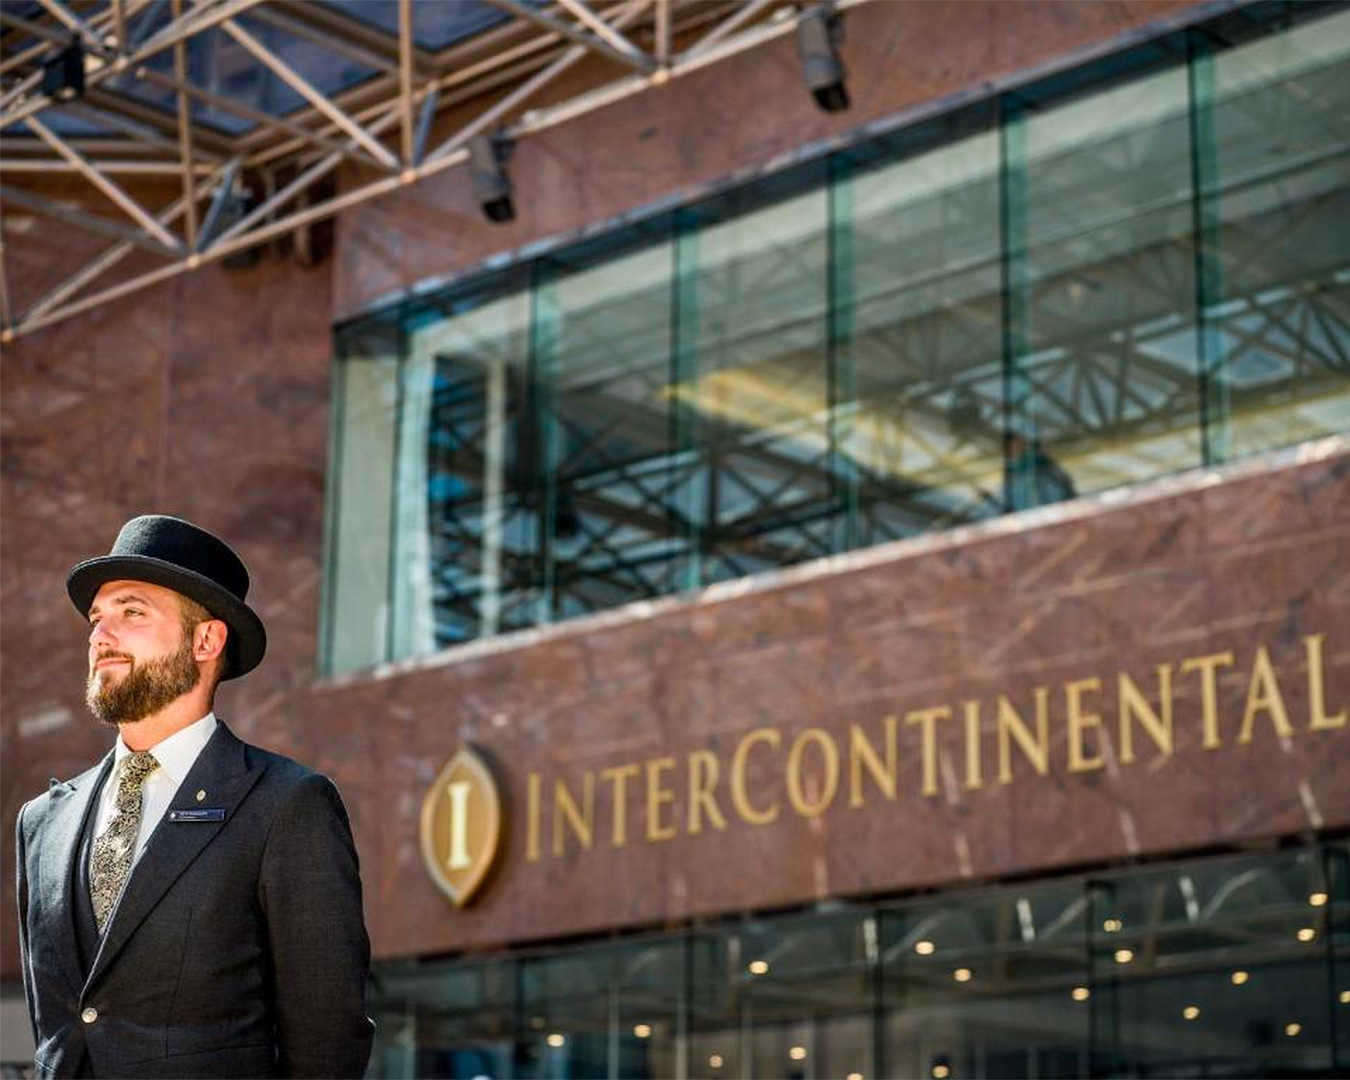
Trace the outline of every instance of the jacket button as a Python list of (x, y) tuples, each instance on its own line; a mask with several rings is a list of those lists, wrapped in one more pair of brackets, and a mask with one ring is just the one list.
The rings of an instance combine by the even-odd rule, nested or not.
[(98, 1018), (98, 1010), (92, 1007), (86, 1007), (81, 1014), (81, 1018), (85, 1024), (93, 1024)]

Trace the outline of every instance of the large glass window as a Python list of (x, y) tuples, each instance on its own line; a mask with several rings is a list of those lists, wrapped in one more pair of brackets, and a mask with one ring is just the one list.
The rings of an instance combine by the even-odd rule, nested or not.
[(1204, 183), (1200, 212), (1208, 262), (1206, 312), (1211, 327), (1209, 397), (1221, 456), (1239, 455), (1350, 428), (1350, 12), (1340, 14), (1224, 52), (1201, 54), (1191, 69), (1199, 107), (1210, 121), (1197, 140), (1198, 167)]
[(1081, 880), (1032, 884), (1016, 890), (999, 890), (947, 905), (919, 904), (884, 910), (881, 917), (882, 1033), (887, 1075), (920, 1077), (1021, 1076), (1050, 1077), (1088, 1077), (1089, 1015), (1074, 993), (1087, 990), (1086, 949), (1087, 902)]
[(830, 553), (831, 485), (829, 472), (827, 326), (827, 196), (823, 186), (743, 211), (737, 199), (724, 200), (686, 213), (680, 245), (679, 292), (680, 313), (679, 366), (673, 390), (690, 422), (688, 442), (693, 466), (690, 515), (699, 561), (698, 584), (728, 579)]
[(535, 477), (530, 441), (537, 426), (529, 416), (528, 293), (522, 290), (495, 297), (471, 297), (456, 304), (419, 306), (406, 314), (405, 358), (401, 368), (395, 506), (392, 651), (395, 656), (423, 654), (453, 643), (535, 624), (539, 595)]
[(1276, 7), (1253, 8), (886, 135), (349, 324), (339, 332), (322, 668), (339, 673), (1009, 512), (1026, 510), (1350, 428), (1350, 12), (1310, 4), (1278, 10), (1307, 21), (1261, 28)]
[(1190, 138), (1186, 69), (1180, 66), (1053, 107), (1013, 104), (1003, 133), (1008, 170), (1023, 179), (1010, 190), (1006, 210), (1008, 224), (1010, 375), (1007, 496), (1009, 508), (1019, 509), (1145, 479), (1202, 464), (1198, 402)]
[(392, 497), (399, 404), (398, 383), (400, 347), (398, 322), (392, 317), (365, 321), (340, 336), (334, 383), (335, 401), (328, 487), (328, 564), (325, 579), (322, 648), (327, 669), (341, 671), (366, 666), (389, 655), (390, 546)]
[(999, 143), (988, 109), (965, 115), (928, 136), (946, 141), (874, 166), (843, 161), (834, 183), (836, 411), (839, 450), (849, 501), (844, 520), (846, 546), (868, 545), (997, 514), (1002, 511), (1002, 463), (1003, 393), (999, 208)]
[(1207, 858), (863, 905), (828, 902), (811, 912), (731, 921), (674, 932), (482, 959), (390, 963), (377, 968), (372, 997), (377, 1023), (376, 1077), (695, 1078), (913, 1078), (1023, 1077), (1342, 1076), (1350, 1066), (1350, 851), (1343, 842), (1263, 854)]
[(687, 537), (678, 520), (681, 468), (674, 458), (673, 398), (670, 389), (672, 247), (666, 230), (659, 227), (632, 237), (628, 250), (611, 251), (609, 246), (567, 253), (543, 263), (536, 292), (536, 341), (546, 406), (546, 574), (551, 593), (550, 616), (564, 618), (673, 592), (681, 588)]

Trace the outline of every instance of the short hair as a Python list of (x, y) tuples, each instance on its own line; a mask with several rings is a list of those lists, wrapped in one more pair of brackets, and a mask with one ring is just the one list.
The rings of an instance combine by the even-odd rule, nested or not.
[[(206, 607), (195, 600), (181, 593), (178, 594), (180, 605), (180, 618), (185, 639), (190, 640), (197, 626), (202, 622), (217, 621), (216, 617)], [(212, 688), (221, 681), (225, 668), (228, 664), (228, 660), (222, 657), (222, 662), (217, 668), (215, 680)], [(227, 636), (227, 650), (229, 648)]]
[(216, 619), (205, 606), (185, 595), (179, 593), (182, 626), (186, 634), (191, 634), (200, 623)]

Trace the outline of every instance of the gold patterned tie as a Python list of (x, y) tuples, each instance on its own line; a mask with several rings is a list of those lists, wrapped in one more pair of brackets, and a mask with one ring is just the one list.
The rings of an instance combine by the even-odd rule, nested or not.
[(142, 808), (141, 792), (146, 779), (159, 765), (151, 753), (143, 751), (130, 754), (124, 759), (114, 802), (115, 810), (112, 820), (94, 842), (90, 855), (89, 876), (92, 905), (99, 932), (103, 933), (133, 861)]

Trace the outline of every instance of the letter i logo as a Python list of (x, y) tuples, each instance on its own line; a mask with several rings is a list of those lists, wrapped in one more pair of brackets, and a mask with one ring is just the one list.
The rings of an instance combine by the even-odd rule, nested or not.
[(450, 842), (447, 869), (451, 871), (466, 869), (472, 865), (467, 846), (468, 826), (468, 802), (472, 787), (470, 782), (461, 780), (448, 783), (443, 788), (451, 803), (450, 814)]
[(497, 854), (502, 824), (501, 804), (496, 783), (484, 759), (471, 748), (465, 747), (454, 754), (435, 780), (424, 798), (421, 817), (421, 845), (424, 862), (434, 882), (459, 907), (466, 906), (486, 877)]

